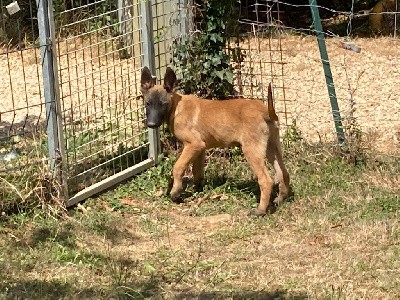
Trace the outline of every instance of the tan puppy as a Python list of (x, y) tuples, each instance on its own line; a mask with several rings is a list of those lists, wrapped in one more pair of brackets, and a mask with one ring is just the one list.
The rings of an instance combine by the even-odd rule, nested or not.
[(278, 119), (273, 106), (271, 84), (268, 90), (268, 106), (259, 100), (242, 99), (220, 100), (209, 100), (201, 99), (193, 95), (181, 95), (174, 91), (177, 80), (175, 73), (171, 68), (167, 68), (164, 79), (164, 85), (155, 85), (149, 69), (145, 67), (142, 72), (141, 79), (141, 85), (146, 107), (147, 126), (151, 128), (157, 128), (164, 122), (168, 124), (169, 128), (176, 138), (183, 143), (184, 148), (173, 169), (173, 185), (170, 195), (175, 202), (179, 198), (183, 190), (182, 177), (189, 164), (193, 162), (193, 179), (196, 186), (201, 186), (204, 178), (205, 149), (220, 147), (241, 146), (246, 159), (257, 177), (261, 192), (259, 207), (250, 211), (250, 215), (260, 216), (265, 215), (269, 206), (273, 183), (265, 163), (266, 158), (274, 166), (276, 173), (275, 182), (279, 184), (279, 193), (275, 201), (278, 205), (288, 196), (289, 186), (289, 176), (283, 162), (280, 145)]

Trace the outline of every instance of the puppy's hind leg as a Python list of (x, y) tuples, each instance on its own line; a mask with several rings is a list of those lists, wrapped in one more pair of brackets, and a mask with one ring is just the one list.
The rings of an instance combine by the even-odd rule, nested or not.
[(277, 144), (272, 146), (268, 147), (267, 154), (268, 161), (272, 164), (274, 168), (276, 173), (274, 178), (274, 182), (279, 185), (279, 192), (278, 196), (274, 199), (274, 203), (278, 205), (280, 204), (288, 197), (289, 191), (290, 178), (286, 168), (283, 161), (281, 149), (279, 144)]
[(260, 202), (258, 208), (251, 210), (249, 214), (251, 216), (264, 216), (267, 212), (268, 207), (269, 209), (271, 193), (273, 185), (273, 181), (269, 175), (268, 170), (265, 164), (265, 147), (264, 150), (259, 146), (260, 150), (252, 145), (248, 147), (242, 146), (242, 149), (245, 156), (253, 171), (257, 177), (260, 188), (261, 193), (260, 198)]

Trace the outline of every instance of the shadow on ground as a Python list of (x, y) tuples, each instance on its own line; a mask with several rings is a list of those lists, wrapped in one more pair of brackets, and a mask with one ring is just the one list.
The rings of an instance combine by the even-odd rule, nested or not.
[(82, 288), (71, 282), (63, 282), (56, 280), (48, 280), (21, 280), (5, 282), (0, 282), (0, 299), (18, 299), (41, 300), (66, 299), (116, 299), (125, 300), (133, 299), (137, 300), (146, 299), (162, 299), (161, 290), (159, 286), (159, 282), (151, 279), (145, 282), (140, 282), (132, 286), (131, 284), (117, 286), (112, 284), (104, 286), (88, 287)]
[[(229, 182), (229, 186), (234, 189), (246, 193), (254, 195), (258, 202), (261, 196), (259, 185), (256, 179), (251, 180), (237, 180)], [(211, 177), (207, 183), (212, 189), (216, 189), (221, 186), (222, 186), (227, 182), (227, 178), (224, 176), (215, 176)], [(278, 196), (279, 190), (279, 185), (274, 183), (270, 199), (271, 201), (270, 212), (272, 213), (276, 211), (277, 205), (271, 202)], [(295, 198), (295, 192), (291, 184), (289, 187), (289, 194), (285, 202), (293, 202)], [(194, 195), (190, 190), (184, 192), (184, 198), (188, 198)], [(190, 179), (186, 179), (186, 185), (193, 185)]]
[(285, 299), (300, 300), (307, 299), (309, 298), (306, 293), (295, 293), (289, 292), (285, 290), (277, 290), (273, 291), (239, 291), (231, 292), (215, 291), (196, 293), (183, 293), (178, 295), (175, 299), (182, 300), (190, 300), (194, 299), (199, 300), (216, 300), (229, 299), (240, 300), (245, 299), (260, 300), (287, 300)]
[(73, 298), (86, 299), (101, 295), (102, 292), (89, 287), (82, 290), (77, 290), (73, 284), (61, 282), (53, 280), (48, 281), (36, 280), (21, 280), (14, 282), (4, 282), (0, 283), (0, 299), (29, 299), (34, 300), (39, 299), (43, 300), (52, 299), (69, 299)]
[[(165, 291), (160, 286), (160, 282), (152, 278), (145, 282), (140, 282), (137, 287), (133, 287), (129, 284), (125, 286), (118, 287), (112, 286), (79, 288), (75, 284), (62, 282), (55, 280), (46, 281), (42, 280), (21, 280), (14, 282), (4, 282), (0, 283), (0, 299), (28, 299), (33, 300), (40, 299), (42, 300), (53, 299), (134, 299), (138, 300), (145, 299), (163, 299), (165, 296)], [(288, 299), (297, 300), (309, 299), (308, 295), (304, 292), (290, 292), (278, 289), (271, 291), (251, 291), (247, 290), (229, 291), (209, 291), (197, 292), (187, 291), (183, 292), (179, 291), (170, 293), (168, 298), (180, 300), (207, 300), (232, 299), (239, 300), (244, 299), (261, 300), (284, 300)]]

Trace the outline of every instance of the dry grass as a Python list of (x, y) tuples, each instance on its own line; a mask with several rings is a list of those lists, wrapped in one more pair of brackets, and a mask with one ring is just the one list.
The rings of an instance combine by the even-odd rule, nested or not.
[(13, 143), (15, 148), (24, 149), (21, 151), (14, 151), (15, 157), (7, 160), (3, 159), (1, 163), (4, 170), (0, 170), (0, 213), (4, 214), (15, 213), (36, 207), (45, 207), (56, 212), (64, 209), (64, 205), (61, 200), (61, 187), (54, 174), (50, 169), (49, 163), (46, 157), (47, 152), (47, 141), (37, 135), (32, 135), (27, 138), (22, 138), (16, 137)]
[(238, 154), (211, 157), (206, 171), (208, 181), (204, 193), (189, 193), (189, 199), (194, 200), (210, 195), (199, 207), (192, 200), (180, 205), (170, 203), (161, 192), (168, 184), (166, 176), (174, 160), (172, 156), (156, 167), (140, 175), (136, 179), (76, 208), (60, 219), (51, 218), (43, 211), (30, 215), (22, 214), (3, 219), (0, 225), (0, 279), (0, 299), (275, 299), (395, 299), (400, 297), (400, 238), (399, 161), (389, 157), (369, 157), (369, 163), (356, 166), (337, 158), (327, 147), (307, 145), (302, 142), (290, 142), (285, 152), (287, 162), (292, 178), (294, 197), (274, 214), (258, 219), (246, 217), (247, 211), (257, 202), (257, 184), (247, 166)]

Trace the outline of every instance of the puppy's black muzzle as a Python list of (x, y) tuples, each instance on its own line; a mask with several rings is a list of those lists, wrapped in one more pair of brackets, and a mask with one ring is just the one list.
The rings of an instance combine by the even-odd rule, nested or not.
[(154, 129), (159, 127), (161, 124), (157, 124), (154, 122), (149, 122), (148, 120), (147, 125), (147, 127)]

